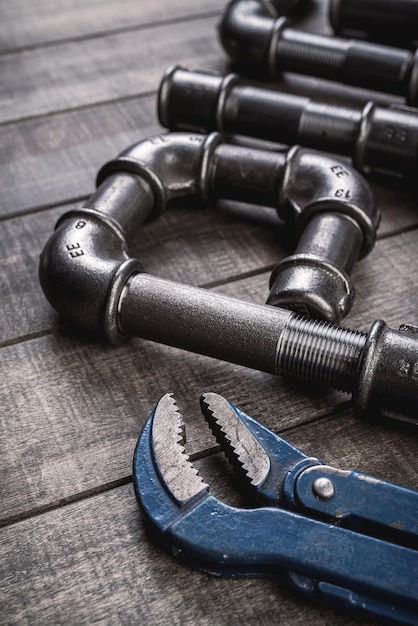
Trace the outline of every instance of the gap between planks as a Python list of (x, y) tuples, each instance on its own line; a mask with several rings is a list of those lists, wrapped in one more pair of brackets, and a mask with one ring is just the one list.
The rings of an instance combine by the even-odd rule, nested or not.
[(96, 39), (116, 35), (151, 29), (156, 27), (173, 25), (179, 23), (190, 22), (199, 19), (203, 19), (217, 17), (221, 15), (220, 10), (213, 10), (203, 12), (160, 20), (156, 20), (141, 24), (135, 24), (127, 26), (122, 26), (117, 28), (89, 33), (83, 35), (67, 37), (60, 39), (19, 46), (5, 50), (0, 50), (0, 57), (18, 53), (32, 51), (45, 48), (57, 47), (63, 45)]
[[(66, 506), (79, 502), (85, 501), (95, 497), (100, 494), (107, 493), (120, 488), (133, 482), (132, 474), (110, 482), (98, 485), (88, 490), (73, 494), (56, 502), (37, 507), (17, 515), (0, 520), (0, 528), (5, 528), (29, 519), (35, 518), (40, 515), (57, 510)], [(280, 437), (285, 433), (290, 433), (304, 427), (316, 424), (326, 419), (331, 422), (344, 416), (351, 407), (351, 401), (347, 400), (339, 403), (332, 407), (332, 409), (314, 417), (303, 420), (297, 423), (277, 430), (276, 432)], [(188, 455), (191, 462), (207, 458), (222, 452), (220, 445), (218, 444)]]

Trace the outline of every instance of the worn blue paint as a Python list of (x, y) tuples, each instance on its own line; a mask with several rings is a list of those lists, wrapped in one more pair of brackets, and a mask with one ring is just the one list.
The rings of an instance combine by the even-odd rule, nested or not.
[[(322, 513), (323, 502), (311, 497), (313, 491), (303, 482), (299, 490), (299, 479), (307, 472), (334, 469), (323, 466), (315, 459), (311, 459), (235, 407), (238, 415), (266, 450), (272, 462), (269, 474), (260, 489), (259, 496), (276, 505), (251, 509), (240, 509), (226, 505), (204, 490), (184, 503), (179, 503), (171, 494), (160, 474), (152, 450), (153, 444), (151, 435), (154, 412), (149, 418), (138, 441), (134, 456), (134, 484), (137, 497), (154, 537), (179, 559), (191, 566), (216, 575), (227, 576), (275, 576), (286, 573), (292, 584), (301, 592), (339, 607), (376, 616), (397, 623), (418, 625), (418, 553), (416, 544), (399, 545), (385, 539), (383, 534), (376, 536), (363, 533), (357, 516), (356, 523), (347, 527), (337, 525), (334, 518), (321, 516), (317, 520), (298, 500), (305, 497)], [(390, 484), (387, 491), (394, 500), (387, 504), (396, 508), (396, 494), (400, 488), (401, 502), (407, 501), (408, 493), (415, 504), (415, 520), (418, 516), (417, 493)], [(351, 497), (355, 498), (359, 473), (345, 473), (341, 481), (352, 481)], [(371, 490), (367, 497), (372, 498), (373, 478), (363, 481)], [(382, 516), (384, 529), (387, 512)]]

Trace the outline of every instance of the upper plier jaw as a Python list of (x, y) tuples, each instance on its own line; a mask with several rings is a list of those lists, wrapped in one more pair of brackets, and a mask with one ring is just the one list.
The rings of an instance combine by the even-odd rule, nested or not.
[(297, 476), (306, 468), (323, 464), (316, 458), (309, 457), (255, 420), (225, 398), (213, 392), (202, 394), (200, 401), (202, 413), (218, 443), (244, 485), (261, 504), (277, 506), (279, 503), (293, 509), (298, 506), (295, 493), (295, 484)]

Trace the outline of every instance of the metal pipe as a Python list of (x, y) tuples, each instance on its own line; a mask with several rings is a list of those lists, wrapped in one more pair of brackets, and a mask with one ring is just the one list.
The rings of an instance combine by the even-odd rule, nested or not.
[(119, 325), (122, 332), (267, 372), (339, 389), (352, 394), (354, 410), (357, 415), (370, 419), (393, 418), (418, 424), (418, 328), (405, 325), (398, 331), (388, 328), (383, 321), (376, 321), (367, 334), (304, 318), (284, 309), (252, 304), (212, 292), (162, 279), (142, 273), (136, 273), (131, 276), (121, 294), (119, 306)]
[[(80, 323), (92, 330), (100, 329), (107, 288), (104, 283), (92, 297), (90, 285), (92, 281), (98, 284), (105, 274), (119, 272), (117, 263), (129, 263), (128, 244), (139, 225), (146, 219), (158, 215), (168, 202), (176, 197), (195, 196), (204, 201), (208, 198), (226, 198), (270, 206), (301, 235), (309, 225), (309, 232), (317, 232), (315, 243), (304, 254), (300, 247), (290, 269), (285, 259), (276, 267), (270, 303), (282, 305), (331, 321), (338, 321), (351, 307), (354, 296), (354, 288), (350, 275), (354, 261), (364, 256), (373, 248), (379, 217), (369, 187), (357, 172), (330, 157), (295, 148), (282, 153), (226, 144), (219, 134), (205, 135), (173, 133), (140, 142), (103, 167), (98, 176), (98, 189), (82, 210), (72, 211), (61, 218), (57, 233), (48, 245), (44, 255), (61, 258), (59, 263), (47, 261), (42, 263), (41, 281), (53, 306), (64, 315), (70, 313)], [(83, 259), (84, 281), (72, 283), (81, 255)], [(328, 237), (324, 225), (328, 226), (332, 220), (334, 237)], [(50, 273), (59, 268), (59, 285)]]
[(172, 130), (197, 130), (201, 132), (219, 131), (230, 134), (239, 134), (291, 145), (296, 143), (309, 147), (351, 157), (356, 168), (365, 173), (383, 173), (396, 176), (415, 177), (418, 169), (418, 109), (402, 106), (383, 107), (370, 102), (359, 108), (334, 105), (314, 101), (306, 97), (278, 92), (243, 84), (235, 74), (223, 75), (218, 73), (190, 70), (173, 65), (166, 70), (160, 85), (158, 104), (158, 113), (161, 124)]
[(323, 78), (348, 84), (404, 96), (409, 104), (414, 105), (418, 104), (418, 53), (382, 45), (306, 32), (290, 27), (286, 18), (275, 10), (272, 3), (261, 0), (235, 0), (228, 5), (219, 26), (220, 40), (227, 54), (235, 61), (255, 67), (266, 72), (269, 78), (274, 79), (279, 73), (288, 71)]
[[(164, 208), (164, 203), (173, 198), (193, 194), (205, 197), (225, 192), (230, 197), (241, 197), (249, 189), (267, 188), (263, 200), (274, 200), (273, 190), (277, 191), (278, 208), (291, 216), (296, 224), (316, 220), (330, 204), (337, 215), (352, 221), (357, 216), (364, 232), (363, 249), (373, 244), (372, 219), (353, 202), (342, 204), (334, 192), (342, 166), (327, 158), (293, 149), (286, 155), (221, 144), (220, 135), (174, 134), (141, 142), (104, 167), (99, 174), (99, 188), (83, 208), (64, 214), (41, 254), (39, 271), (41, 284), (47, 298), (60, 315), (90, 332), (104, 332), (109, 341), (118, 343), (132, 334), (270, 372), (313, 381), (352, 393), (356, 411), (361, 415), (416, 418), (418, 406), (418, 329), (408, 326), (399, 331), (388, 330), (383, 322), (376, 322), (368, 335), (300, 317), (286, 309), (250, 304), (199, 289), (156, 278), (143, 273), (141, 263), (129, 255), (128, 242), (138, 224)], [(352, 183), (353, 199), (370, 199), (367, 186), (354, 176)], [(299, 181), (311, 181), (307, 187)]]
[(348, 34), (365, 37), (377, 41), (391, 42), (402, 47), (409, 47), (408, 43), (416, 45), (418, 38), (418, 0), (329, 0), (329, 19), (335, 33), (344, 35)]

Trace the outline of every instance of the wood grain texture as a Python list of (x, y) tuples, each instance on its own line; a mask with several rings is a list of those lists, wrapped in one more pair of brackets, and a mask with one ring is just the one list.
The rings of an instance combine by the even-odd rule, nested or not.
[(0, 51), (34, 47), (70, 39), (76, 40), (100, 36), (119, 30), (130, 30), (144, 28), (159, 22), (187, 20), (194, 14), (212, 13), (221, 10), (224, 3), (220, 0), (201, 0), (197, 3), (190, 0), (178, 0), (174, 2), (161, 0), (157, 3), (139, 2), (132, 0), (121, 0), (116, 3), (111, 0), (75, 0), (70, 3), (62, 1), (38, 0), (28, 3), (23, 0), (2, 0), (0, 7), (0, 17), (3, 27)]
[[(1, 0), (0, 90), (0, 305), (0, 501), (0, 568), (1, 624), (53, 624), (240, 625), (260, 624), (354, 626), (363, 620), (320, 609), (295, 597), (277, 580), (219, 580), (184, 567), (154, 544), (144, 529), (130, 482), (133, 449), (143, 423), (162, 393), (173, 391), (187, 423), (187, 451), (199, 459), (194, 462), (216, 495), (237, 506), (244, 503), (232, 470), (220, 453), (214, 454), (214, 441), (200, 414), (198, 399), (203, 391), (219, 392), (307, 453), (345, 469), (353, 468), (418, 489), (418, 469), (415, 462), (417, 435), (388, 425), (375, 426), (354, 418), (347, 394), (310, 388), (252, 370), (138, 339), (116, 348), (81, 334), (57, 317), (44, 298), (37, 279), (38, 256), (59, 215), (79, 205), (92, 192), (98, 168), (130, 144), (161, 132), (155, 113), (155, 95), (164, 69), (173, 62), (200, 69), (233, 70), (216, 37), (216, 22), (225, 2), (192, 1), (75, 0), (71, 3), (51, 0)], [(133, 244), (131, 254), (141, 258), (148, 272), (173, 280), (206, 287), (248, 301), (265, 302), (271, 266), (290, 251), (291, 244), (273, 211), (223, 201), (216, 207), (170, 206), (160, 219), (141, 228)], [(404, 322), (418, 323), (417, 279), (418, 207), (416, 196), (399, 181), (374, 179), (370, 181), (383, 215), (376, 248), (353, 271), (358, 298), (343, 325), (367, 331), (373, 319), (384, 318), (393, 328)], [(280, 89), (346, 105), (362, 104), (373, 96), (382, 105), (402, 99), (288, 73), (278, 79)], [(314, 0), (294, 13), (295, 24), (306, 30), (329, 32), (326, 0)]]
[(155, 94), (123, 102), (101, 105), (84, 110), (59, 114), (0, 127), (0, 138), (2, 145), (0, 156), (0, 180), (4, 182), (1, 195), (0, 212), (2, 216), (17, 214), (67, 202), (71, 199), (90, 196), (93, 191), (98, 170), (107, 161), (112, 159), (129, 145), (161, 132), (155, 114)]
[(198, 57), (202, 65), (214, 69), (222, 69), (222, 59), (219, 54), (219, 47), (214, 35), (216, 21), (213, 17), (155, 27), (138, 32), (129, 32), (57, 45), (54, 49), (39, 48), (32, 51), (0, 56), (0, 72), (3, 77), (4, 90), (0, 102), (0, 123), (15, 121), (21, 118), (43, 115), (56, 112), (139, 95), (146, 92), (155, 91), (163, 71), (175, 58), (179, 64), (192, 65)]

